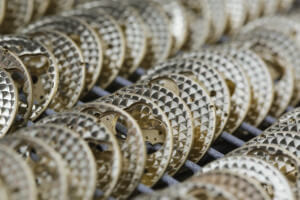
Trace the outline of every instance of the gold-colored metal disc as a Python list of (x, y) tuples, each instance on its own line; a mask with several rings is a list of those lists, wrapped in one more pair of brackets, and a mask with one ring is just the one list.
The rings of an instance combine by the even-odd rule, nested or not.
[(38, 191), (38, 195), (39, 199), (44, 200), (65, 200), (67, 197), (68, 186), (67, 173), (64, 162), (60, 156), (49, 146), (41, 140), (30, 137), (18, 135), (5, 137), (4, 139), (0, 140), (0, 144), (5, 145), (13, 149), (18, 153), (22, 155), (22, 157), (30, 167), (33, 173), (36, 184)]
[(78, 101), (84, 88), (85, 80), (85, 67), (83, 63), (83, 58), (80, 50), (77, 46), (69, 37), (64, 34), (60, 32), (47, 30), (34, 32), (28, 34), (36, 40), (44, 44), (52, 53), (57, 60), (57, 62), (59, 73), (59, 80), (58, 89), (51, 102), (49, 107), (56, 111), (61, 111), (72, 108)]
[(146, 56), (141, 64), (142, 67), (148, 69), (158, 62), (162, 61), (168, 58), (171, 53), (172, 43), (172, 37), (170, 29), (170, 23), (168, 19), (167, 15), (164, 11), (159, 5), (152, 1), (147, 0), (143, 1), (137, 0), (126, 0), (125, 2), (136, 9), (139, 13), (145, 23), (148, 33), (148, 44)]
[(45, 46), (38, 42), (30, 39), (29, 37), (17, 36), (4, 36), (0, 38), (0, 46), (13, 52), (20, 58), (30, 73), (33, 85), (33, 104), (30, 119), (33, 120), (37, 119), (47, 108), (57, 91), (59, 82), (59, 71), (56, 60), (53, 54)]
[(135, 94), (125, 93), (120, 93), (98, 99), (97, 102), (102, 103), (107, 103), (112, 104), (119, 107), (127, 112), (135, 119), (142, 130), (144, 137), (145, 141), (153, 146), (160, 145), (160, 148), (156, 149), (150, 153), (148, 153), (146, 162), (145, 171), (143, 176), (141, 182), (142, 183), (148, 186), (152, 186), (159, 181), (165, 172), (170, 161), (173, 149), (173, 134), (170, 122), (165, 113), (154, 102), (147, 98)]
[(202, 174), (196, 177), (193, 177), (187, 181), (190, 182), (199, 182), (217, 185), (218, 186), (234, 195), (237, 199), (242, 200), (271, 200), (267, 193), (261, 185), (255, 180), (237, 173), (232, 172), (229, 170), (214, 170)]
[(20, 27), (25, 25), (30, 22), (34, 9), (34, 0), (6, 0), (5, 15), (1, 25), (1, 30), (0, 32), (5, 34), (14, 32)]
[(0, 98), (0, 112), (1, 110), (0, 117), (0, 137), (3, 137), (9, 130), (12, 126), (15, 120), (18, 110), (19, 101), (18, 92), (17, 88), (12, 78), (8, 72), (3, 69), (0, 64)]
[(228, 120), (230, 111), (230, 95), (229, 90), (223, 77), (218, 71), (200, 61), (189, 59), (173, 59), (159, 64), (146, 72), (142, 79), (149, 79), (154, 76), (159, 75), (167, 75), (171, 73), (175, 73), (182, 74), (189, 77), (189, 78), (198, 82), (199, 84), (204, 86), (209, 93), (209, 95), (215, 106), (217, 118), (216, 126), (215, 131), (215, 139), (219, 136), (223, 130)]
[(0, 51), (0, 66), (9, 73), (13, 80), (18, 91), (19, 92), (15, 94), (18, 95), (18, 102), (17, 100), (18, 108), (18, 117), (14, 124), (18, 125), (23, 123), (27, 121), (30, 117), (33, 104), (33, 84), (29, 72), (23, 63), (18, 56), (11, 52), (11, 51), (4, 49), (1, 46)]
[(278, 11), (280, 3), (281, 0), (263, 0), (263, 7), (264, 7), (263, 11), (263, 15), (266, 16), (277, 14), (275, 13)]
[(34, 0), (34, 7), (32, 19), (35, 20), (39, 19), (40, 18), (45, 15), (49, 7), (52, 0)]
[(118, 107), (111, 104), (101, 103), (91, 103), (89, 104), (82, 105), (77, 108), (80, 112), (88, 113), (98, 118), (103, 124), (107, 126), (112, 133), (114, 133), (119, 140), (120, 147), (122, 150), (122, 156), (123, 166), (128, 166), (122, 168), (122, 173), (117, 185), (114, 189), (111, 196), (116, 199), (127, 199), (133, 192), (136, 188), (139, 183), (144, 172), (146, 159), (146, 150), (144, 138), (142, 131), (136, 120), (128, 113), (122, 109)]
[(196, 59), (201, 61), (214, 68), (220, 72), (224, 77), (230, 92), (231, 98), (231, 109), (228, 121), (225, 127), (225, 130), (232, 133), (241, 125), (245, 118), (247, 114), (250, 107), (251, 97), (251, 89), (249, 81), (247, 76), (243, 69), (235, 61), (230, 58), (226, 56), (222, 55), (215, 50), (201, 50), (203, 51), (184, 54), (182, 56), (189, 59)]
[(251, 1), (244, 1), (246, 2), (247, 14), (247, 21), (245, 22), (249, 22), (255, 20), (261, 16), (263, 12), (264, 0), (253, 0)]
[(50, 17), (37, 21), (29, 26), (22, 31), (25, 33), (48, 29), (55, 30), (62, 32), (69, 36), (79, 47), (82, 52), (84, 60), (84, 63), (86, 67), (86, 74), (85, 91), (89, 91), (96, 83), (99, 77), (102, 68), (103, 56), (103, 51), (100, 39), (95, 31), (85, 22), (77, 18), (71, 17), (62, 17)]
[(116, 19), (121, 27), (124, 33), (126, 45), (125, 59), (122, 67), (119, 74), (124, 77), (127, 77), (135, 71), (140, 65), (145, 56), (147, 48), (147, 40), (148, 34), (146, 26), (142, 18), (136, 9), (125, 4), (119, 1), (107, 0), (103, 0), (99, 1), (95, 1), (79, 6), (81, 8), (87, 9), (93, 11), (101, 11), (106, 13), (110, 15)]
[(292, 99), (292, 96), (294, 92), (299, 90), (299, 84), (295, 85), (295, 74), (296, 76), (295, 70), (293, 56), (288, 54), (291, 53), (291, 49), (298, 51), (294, 45), (285, 35), (275, 31), (262, 28), (259, 28), (247, 33), (241, 34), (234, 39), (238, 42), (243, 46), (252, 50), (260, 56), (265, 62), (269, 68), (271, 72), (273, 79), (275, 87), (275, 97), (270, 112), (271, 115), (278, 117), (285, 111)]
[(260, 125), (267, 115), (268, 114), (274, 99), (274, 87), (272, 77), (270, 72), (267, 66), (260, 57), (250, 50), (243, 48), (236, 48), (233, 46), (223, 46), (219, 49), (217, 48), (216, 50), (220, 50), (221, 53), (230, 57), (236, 61), (239, 65), (245, 72), (249, 79), (251, 86), (251, 92), (252, 96), (250, 108), (246, 117), (245, 121), (256, 126)]
[(276, 168), (267, 162), (260, 159), (254, 157), (244, 156), (230, 156), (232, 157), (227, 157), (215, 161), (210, 163), (204, 167), (198, 175), (214, 170), (229, 170), (235, 173), (252, 178), (259, 182), (264, 188), (272, 200), (273, 199), (280, 199), (291, 200), (295, 199), (291, 188), (288, 181), (282, 173)]
[(0, 24), (2, 24), (5, 17), (6, 11), (7, 0), (1, 0), (0, 3)]
[(97, 175), (96, 170), (96, 166), (95, 159), (89, 147), (85, 141), (81, 139), (79, 135), (69, 129), (53, 125), (35, 125), (35, 126), (24, 128), (19, 130), (14, 134), (34, 137), (42, 140), (56, 150), (63, 159), (67, 165), (66, 166), (68, 171), (69, 179), (69, 183), (68, 194), (69, 198), (79, 200), (88, 200), (92, 198), (95, 192)]
[(8, 196), (10, 200), (37, 200), (37, 191), (35, 182), (33, 174), (29, 167), (23, 159), (16, 153), (11, 149), (4, 145), (0, 145), (0, 159), (1, 163), (0, 172), (1, 179), (6, 188)]
[(49, 8), (47, 11), (47, 14), (56, 14), (62, 11), (68, 10), (72, 8), (74, 5), (76, 0), (51, 0)]
[(245, 0), (225, 0), (225, 9), (228, 17), (227, 30), (228, 33), (233, 34), (239, 31), (239, 29), (243, 26), (246, 21), (247, 15), (247, 5)]
[[(192, 113), (193, 131), (193, 135), (186, 135), (185, 139), (186, 141), (182, 140), (181, 145), (182, 149), (186, 148), (185, 151), (189, 152), (189, 158), (197, 158), (196, 162), (199, 158), (199, 149), (203, 148), (202, 146), (206, 144), (211, 144), (215, 136), (216, 116), (215, 107), (209, 96), (208, 92), (198, 83), (194, 81), (187, 76), (182, 75), (178, 74), (172, 74), (168, 75), (155, 76), (150, 79), (152, 80), (144, 81), (142, 83), (149, 84), (158, 84), (165, 88), (169, 89), (178, 95), (186, 104)], [(169, 175), (174, 175), (176, 172), (175, 168), (173, 167), (167, 171)]]

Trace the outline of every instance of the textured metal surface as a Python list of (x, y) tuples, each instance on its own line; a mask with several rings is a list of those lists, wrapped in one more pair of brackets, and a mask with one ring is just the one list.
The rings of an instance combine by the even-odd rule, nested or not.
[(263, 11), (263, 15), (267, 16), (268, 15), (273, 15), (278, 11), (280, 2), (282, 0), (263, 0), (263, 7), (264, 7)]
[(250, 1), (244, 1), (246, 2), (247, 14), (247, 22), (252, 21), (260, 17), (263, 12), (264, 7), (264, 3), (263, 1), (265, 0), (254, 0)]
[(227, 15), (228, 18), (227, 31), (232, 34), (238, 32), (239, 30), (244, 24), (246, 20), (247, 14), (247, 5), (245, 0), (225, 0), (225, 8)]
[(7, 0), (1, 0), (0, 3), (0, 23), (1, 25), (5, 17), (6, 11)]
[(69, 180), (68, 196), (73, 199), (87, 200), (92, 198), (94, 194), (96, 185), (96, 177), (97, 179), (95, 160), (91, 151), (86, 143), (81, 139), (79, 135), (69, 129), (53, 125), (39, 125), (21, 129), (14, 134), (18, 135), (22, 135), (34, 137), (42, 140), (52, 147), (63, 159), (67, 164), (66, 166), (69, 173), (68, 181)]
[(34, 6), (32, 19), (35, 20), (36, 20), (45, 15), (48, 9), (51, 2), (51, 0), (33, 0), (34, 2)]
[(0, 196), (1, 200), (8, 200), (8, 192), (1, 179), (0, 182)]
[(75, 3), (76, 0), (54, 0), (56, 1), (51, 0), (50, 4), (49, 8), (50, 7), (47, 11), (48, 14), (55, 14), (62, 11), (71, 9)]

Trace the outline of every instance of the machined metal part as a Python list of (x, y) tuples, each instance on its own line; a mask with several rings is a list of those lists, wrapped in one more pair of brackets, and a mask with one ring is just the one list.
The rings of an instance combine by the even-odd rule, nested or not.
[(228, 17), (227, 28), (227, 32), (231, 34), (233, 34), (239, 31), (239, 30), (244, 24), (246, 20), (247, 16), (247, 5), (245, 0), (225, 0), (225, 9)]

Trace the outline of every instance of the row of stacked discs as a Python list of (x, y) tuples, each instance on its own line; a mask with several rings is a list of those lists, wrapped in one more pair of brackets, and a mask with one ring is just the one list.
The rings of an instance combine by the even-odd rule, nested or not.
[(161, 191), (148, 195), (141, 196), (135, 199), (151, 199), (155, 200), (162, 199), (170, 200), (181, 199), (201, 199), (254, 200), (269, 200), (273, 199), (290, 200), (300, 198), (300, 153), (299, 149), (300, 141), (299, 133), (300, 129), (299, 123), (300, 115), (300, 109), (298, 108), (281, 116), (278, 121), (265, 131), (259, 136), (249, 141), (243, 146), (233, 151), (223, 158), (212, 162), (206, 165), (194, 176), (182, 183)]

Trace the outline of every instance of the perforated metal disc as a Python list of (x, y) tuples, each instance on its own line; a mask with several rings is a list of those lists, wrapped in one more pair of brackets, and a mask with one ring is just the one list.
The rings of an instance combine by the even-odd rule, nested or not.
[[(215, 133), (216, 120), (215, 107), (212, 102), (207, 91), (203, 88), (200, 84), (186, 76), (177, 74), (172, 74), (168, 75), (155, 76), (148, 81), (144, 81), (145, 84), (158, 84), (165, 88), (169, 89), (179, 96), (186, 104), (192, 113), (193, 131), (191, 135), (186, 135), (186, 141), (181, 143), (181, 149), (185, 148), (191, 158), (199, 156), (199, 147), (201, 148), (203, 145), (203, 141), (210, 143), (214, 139)], [(172, 175), (176, 173), (175, 169), (168, 169), (168, 174)]]
[(225, 7), (228, 18), (227, 31), (228, 32), (232, 34), (238, 32), (241, 27), (243, 26), (246, 21), (247, 15), (247, 5), (245, 0), (225, 0)]
[(94, 11), (102, 11), (114, 17), (118, 22), (122, 29), (124, 33), (126, 45), (125, 59), (122, 67), (120, 71), (121, 76), (127, 77), (134, 72), (141, 63), (146, 53), (147, 43), (147, 35), (148, 33), (144, 22), (136, 9), (127, 5), (126, 5), (119, 1), (107, 0), (103, 0), (99, 1), (96, 1), (85, 4), (79, 7)]
[(17, 135), (22, 135), (34, 137), (42, 140), (48, 144), (55, 149), (67, 164), (67, 168), (69, 176), (69, 181), (68, 196), (73, 199), (85, 199), (87, 200), (92, 198), (95, 191), (97, 174), (96, 173), (96, 167), (95, 160), (91, 151), (87, 144), (81, 139), (79, 135), (69, 129), (53, 125), (37, 125), (30, 127), (24, 128), (15, 133)]
[(185, 59), (173, 59), (175, 60), (170, 60), (163, 63), (159, 64), (146, 72), (142, 79), (150, 78), (158, 74), (162, 75), (166, 74), (175, 73), (183, 74), (203, 85), (208, 92), (212, 101), (215, 106), (216, 111), (217, 119), (215, 134), (215, 139), (219, 136), (223, 130), (227, 122), (229, 116), (230, 108), (230, 95), (229, 90), (223, 77), (218, 71), (213, 68), (206, 65), (201, 61)]
[(247, 14), (247, 22), (252, 21), (260, 17), (263, 12), (264, 4), (263, 0), (254, 0), (250, 1), (244, 1), (246, 2)]
[(142, 67), (148, 69), (158, 62), (162, 61), (167, 59), (171, 52), (172, 44), (172, 36), (170, 30), (169, 21), (167, 15), (160, 6), (152, 1), (146, 0), (147, 1), (133, 0), (126, 0), (127, 3), (137, 9), (137, 10), (145, 23), (146, 27), (149, 32), (148, 37), (148, 43), (146, 56), (141, 64)]
[(48, 48), (53, 54), (57, 60), (57, 62), (59, 73), (59, 80), (58, 89), (51, 102), (49, 106), (56, 111), (60, 111), (72, 108), (77, 102), (84, 88), (85, 78), (85, 67), (83, 63), (83, 58), (80, 50), (74, 42), (67, 36), (60, 32), (52, 31), (46, 30), (48, 31), (39, 31), (31, 33), (30, 34), (31, 37), (47, 46)]
[(263, 7), (264, 7), (263, 11), (263, 15), (267, 16), (269, 15), (273, 15), (278, 11), (280, 2), (282, 0), (262, 0), (263, 2)]
[(144, 185), (153, 186), (162, 177), (165, 172), (171, 158), (173, 147), (173, 134), (169, 119), (167, 117), (163, 111), (152, 101), (149, 99), (139, 95), (127, 93), (120, 94), (116, 94), (98, 99), (97, 102), (101, 103), (105, 102), (119, 107), (127, 112), (135, 119), (142, 130), (145, 140), (146, 141), (153, 145), (160, 144), (161, 146), (158, 150), (148, 154), (146, 162), (145, 171), (141, 181)]
[[(295, 72), (294, 61), (294, 57), (295, 53), (291, 52), (292, 49), (298, 51), (297, 49), (291, 41), (281, 33), (270, 30), (259, 28), (248, 33), (237, 36), (236, 41), (243, 42), (243, 46), (252, 50), (256, 53), (265, 61), (269, 68), (271, 72), (273, 79), (275, 83), (275, 98), (273, 104), (271, 108), (270, 114), (277, 117), (281, 115), (285, 110), (291, 101), (293, 93), (296, 91), (299, 91), (299, 84), (295, 84), (295, 76), (299, 77)], [(298, 92), (296, 93), (298, 97)]]
[(75, 3), (76, 0), (54, 0), (56, 1), (51, 0), (51, 2), (48, 10), (47, 11), (48, 14), (54, 14), (58, 13), (62, 11), (71, 9)]
[[(122, 150), (123, 158), (123, 166), (128, 166), (122, 168), (122, 173), (117, 185), (114, 189), (112, 196), (116, 199), (127, 199), (132, 193), (136, 188), (139, 183), (144, 172), (145, 165), (146, 159), (146, 150), (144, 138), (141, 130), (138, 124), (132, 116), (128, 113), (124, 111), (116, 106), (110, 104), (102, 103), (92, 103), (80, 106), (78, 108), (79, 112), (84, 112), (93, 115), (109, 128), (109, 130), (117, 136), (117, 138), (120, 137), (119, 142), (120, 146)], [(119, 128), (120, 123), (126, 130), (124, 134)]]
[(5, 17), (6, 11), (7, 0), (1, 0), (0, 3), (0, 23), (1, 25)]
[(8, 195), (10, 200), (37, 200), (37, 191), (34, 179), (32, 172), (29, 167), (21, 157), (11, 149), (4, 145), (0, 145), (0, 158), (1, 166), (0, 171), (1, 179), (6, 188)]
[(1, 30), (0, 32), (4, 33), (8, 33), (15, 32), (19, 27), (23, 26), (29, 22), (31, 20), (34, 8), (34, 0), (6, 0), (6, 4), (5, 15), (4, 19), (1, 25)]
[(24, 31), (25, 32), (35, 31), (45, 29), (50, 29), (60, 31), (68, 35), (79, 47), (82, 52), (85, 66), (86, 66), (86, 75), (85, 90), (88, 91), (94, 86), (97, 81), (100, 74), (102, 68), (103, 56), (103, 51), (100, 39), (95, 31), (88, 24), (81, 20), (76, 18), (70, 17), (49, 17), (38, 21), (28, 26)]
[(18, 117), (20, 117), (21, 118), (17, 120), (17, 124), (19, 124), (25, 122), (30, 116), (32, 108), (33, 102), (33, 84), (29, 73), (27, 69), (24, 65), (22, 61), (13, 53), (11, 51), (0, 48), (0, 66), (10, 74), (13, 80), (18, 91), (19, 92), (15, 94), (18, 95), (18, 102), (17, 100), (18, 108)]
[(247, 114), (250, 107), (251, 97), (251, 90), (249, 81), (247, 76), (241, 67), (233, 60), (228, 57), (221, 55), (216, 51), (210, 50), (203, 50), (200, 52), (198, 52), (183, 54), (183, 58), (197, 59), (203, 62), (219, 71), (225, 78), (225, 80), (230, 91), (231, 99), (231, 109), (228, 121), (225, 127), (225, 130), (232, 133), (239, 127), (244, 120)]
[(218, 186), (234, 195), (237, 199), (242, 200), (271, 200), (267, 193), (261, 185), (255, 180), (248, 177), (246, 177), (237, 173), (234, 173), (229, 170), (212, 170), (214, 171), (207, 172), (196, 177), (190, 179), (189, 182), (199, 182), (217, 185)]
[(295, 199), (291, 188), (289, 184), (287, 179), (281, 174), (282, 173), (270, 164), (260, 159), (252, 157), (244, 156), (231, 156), (233, 157), (228, 157), (214, 161), (204, 167), (199, 174), (200, 175), (207, 172), (214, 170), (229, 170), (236, 173), (252, 178), (256, 180), (261, 184), (268, 193), (271, 199), (283, 199), (281, 200)]
[(83, 20), (91, 26), (97, 33), (100, 38), (103, 45), (102, 47), (104, 55), (103, 58), (103, 65), (99, 79), (98, 83), (97, 83), (100, 87), (105, 88), (109, 86), (112, 83), (119, 73), (123, 65), (125, 57), (125, 53), (126, 45), (124, 35), (120, 27), (117, 22), (113, 18), (108, 15), (104, 13), (99, 11), (95, 12), (84, 10), (86, 11), (75, 11), (67, 13), (73, 16), (77, 17)]
[(33, 105), (30, 118), (32, 120), (34, 120), (40, 116), (46, 109), (50, 103), (52, 99), (56, 93), (58, 88), (59, 78), (59, 71), (56, 60), (53, 54), (44, 46), (40, 43), (23, 36), (5, 36), (0, 38), (0, 46), (10, 50), (16, 54), (22, 61), (30, 73), (33, 84)]
[(49, 146), (45, 143), (38, 139), (34, 138), (25, 136), (8, 136), (0, 141), (0, 143), (14, 149), (17, 153), (21, 154), (24, 159), (30, 167), (33, 173), (35, 181), (37, 186), (39, 199), (48, 200), (65, 200), (67, 197), (67, 191), (68, 187), (67, 178), (67, 171), (65, 167), (65, 164), (61, 157)]
[(246, 118), (246, 122), (258, 126), (262, 122), (269, 112), (274, 98), (274, 87), (273, 82), (270, 71), (267, 66), (260, 57), (250, 50), (243, 48), (238, 49), (232, 46), (225, 46), (218, 49), (221, 53), (228, 56), (237, 61), (239, 65), (245, 72), (249, 79), (251, 86), (251, 92), (252, 96), (250, 108)]
[(35, 20), (39, 19), (40, 17), (44, 16), (47, 11), (47, 9), (48, 9), (51, 2), (51, 0), (34, 0), (34, 7), (32, 19)]

